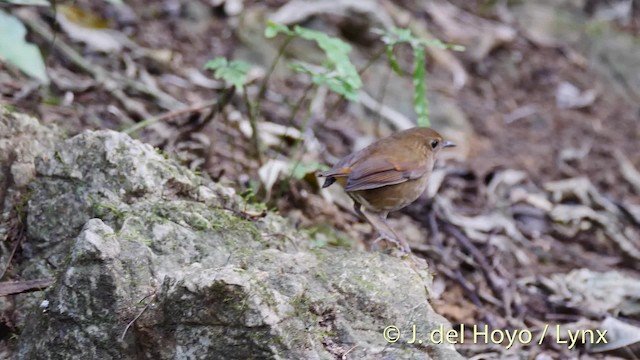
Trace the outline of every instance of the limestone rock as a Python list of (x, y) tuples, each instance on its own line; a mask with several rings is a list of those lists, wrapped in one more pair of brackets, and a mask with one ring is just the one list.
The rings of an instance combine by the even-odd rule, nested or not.
[[(28, 207), (28, 229), (21, 275), (22, 279), (54, 277), (55, 283), (46, 291), (17, 299), (19, 312), (27, 314), (16, 355), (17, 359), (142, 359), (335, 359), (349, 351), (348, 359), (416, 358), (453, 359), (461, 358), (451, 344), (408, 344), (414, 324), (418, 335), (427, 340), (431, 330), (449, 326), (446, 320), (434, 312), (427, 299), (432, 278), (426, 269), (420, 269), (412, 261), (374, 252), (363, 252), (338, 248), (310, 249), (311, 240), (306, 233), (294, 230), (285, 219), (271, 213), (256, 221), (242, 216), (242, 210), (249, 207), (230, 190), (200, 177), (151, 148), (120, 133), (109, 131), (86, 132), (67, 140), (39, 159)], [(396, 343), (385, 342), (383, 330), (392, 324), (404, 332)]]

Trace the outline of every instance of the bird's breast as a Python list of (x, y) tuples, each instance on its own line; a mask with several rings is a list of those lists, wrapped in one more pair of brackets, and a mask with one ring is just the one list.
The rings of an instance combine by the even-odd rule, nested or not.
[(417, 179), (404, 182), (399, 184), (389, 185), (374, 189), (355, 191), (349, 193), (353, 198), (365, 207), (365, 209), (376, 212), (385, 211), (394, 211), (403, 208), (412, 203), (419, 198), (426, 189), (428, 182), (428, 176), (423, 176)]

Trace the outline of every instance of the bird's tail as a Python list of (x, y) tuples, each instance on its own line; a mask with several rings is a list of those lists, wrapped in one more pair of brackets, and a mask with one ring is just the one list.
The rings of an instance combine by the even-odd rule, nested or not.
[(330, 176), (326, 178), (324, 184), (323, 183), (322, 188), (325, 188), (331, 185), (336, 182), (336, 178), (332, 176)]
[(337, 178), (342, 178), (346, 177), (350, 173), (350, 169), (342, 167), (340, 168), (335, 168), (325, 171), (318, 173), (318, 177), (324, 177), (326, 178), (322, 188), (325, 188), (330, 186), (338, 180)]
[(322, 188), (325, 188), (335, 183), (336, 179), (333, 175), (332, 170), (329, 170), (327, 171), (320, 172), (316, 175), (319, 177), (326, 177), (324, 184), (323, 183)]

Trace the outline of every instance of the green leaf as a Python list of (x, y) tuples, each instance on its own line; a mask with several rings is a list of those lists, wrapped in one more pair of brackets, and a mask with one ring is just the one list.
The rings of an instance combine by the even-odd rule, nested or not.
[(410, 29), (393, 27), (388, 30), (381, 30), (379, 29), (375, 31), (377, 34), (381, 35), (381, 39), (385, 44), (393, 46), (397, 44), (403, 43), (407, 43), (414, 44), (421, 41), (412, 34)]
[(278, 34), (283, 33), (289, 36), (291, 36), (295, 35), (295, 33), (289, 29), (286, 25), (280, 24), (270, 21), (269, 21), (266, 26), (264, 36), (267, 38), (273, 38), (278, 35)]
[(419, 126), (424, 127), (430, 127), (429, 114), (429, 107), (426, 93), (425, 64), (425, 51), (424, 47), (419, 46), (414, 48), (414, 70), (413, 74), (414, 96), (414, 108), (418, 117), (417, 121)]
[(248, 63), (238, 60), (233, 60), (229, 62), (226, 58), (219, 57), (209, 61), (205, 64), (204, 68), (210, 70), (214, 70), (214, 77), (233, 84), (237, 89), (242, 89), (246, 82), (248, 72), (251, 67)]
[(415, 36), (411, 33), (410, 29), (406, 29), (393, 27), (387, 30), (376, 29), (374, 32), (381, 36), (381, 39), (386, 45), (385, 49), (387, 54), (389, 65), (398, 75), (402, 75), (397, 60), (393, 51), (396, 44), (407, 43), (412, 47), (414, 54), (414, 67), (412, 76), (414, 91), (414, 108), (418, 117), (417, 121), (419, 126), (427, 127), (430, 126), (429, 115), (429, 104), (426, 92), (426, 72), (425, 68), (426, 48), (431, 47), (445, 49), (451, 49), (455, 51), (461, 51), (465, 49), (463, 46), (445, 43), (437, 39), (429, 40), (425, 40)]
[(336, 72), (330, 71), (323, 73), (316, 72), (310, 69), (301, 63), (293, 63), (288, 66), (294, 71), (306, 74), (311, 76), (312, 82), (317, 85), (326, 86), (332, 91), (342, 96), (351, 101), (358, 102), (358, 92), (359, 88), (352, 87), (350, 83), (346, 82), (343, 77), (339, 76)]
[(389, 65), (392, 69), (397, 75), (401, 76), (403, 75), (396, 57), (394, 52), (393, 45), (388, 45), (384, 47), (387, 55)]
[(329, 89), (351, 101), (356, 102), (359, 100), (358, 95), (358, 91), (353, 88), (349, 83), (345, 82), (342, 78), (320, 75), (315, 77), (314, 78), (314, 83), (321, 85), (326, 85)]
[(439, 49), (448, 49), (449, 45), (445, 43), (438, 39), (432, 39), (430, 40), (424, 40), (420, 42), (425, 46)]
[(431, 47), (443, 49), (450, 49), (456, 51), (464, 51), (464, 46), (446, 43), (438, 39), (426, 40), (419, 38), (412, 34), (410, 29), (394, 27), (388, 30), (376, 29), (373, 32), (381, 36), (381, 40), (387, 45), (392, 46), (403, 43), (408, 43), (413, 47), (420, 46)]
[(326, 55), (326, 59), (322, 63), (323, 70), (319, 71), (311, 69), (301, 63), (297, 63), (290, 65), (291, 69), (297, 72), (305, 73), (311, 77), (314, 84), (327, 86), (329, 89), (350, 100), (357, 101), (358, 97), (358, 91), (363, 85), (357, 70), (349, 58), (349, 54), (351, 50), (351, 46), (340, 39), (327, 35), (326, 33), (306, 28), (299, 26), (295, 26), (293, 30), (284, 25), (269, 22), (265, 30), (265, 37), (270, 38), (274, 37), (280, 33), (284, 33), (290, 36), (297, 36), (306, 40), (314, 41)]
[(219, 57), (209, 61), (204, 65), (204, 69), (211, 70), (215, 70), (221, 67), (226, 66), (228, 65), (228, 61), (227, 59), (222, 57)]
[(351, 50), (351, 46), (340, 39), (328, 35), (322, 32), (297, 26), (294, 26), (294, 33), (304, 39), (314, 41), (324, 52), (327, 57), (327, 61), (322, 65), (329, 71), (323, 74), (317, 74), (312, 71), (309, 72), (315, 74), (314, 81), (318, 84), (325, 84), (332, 90), (342, 95), (351, 100), (356, 100), (358, 91), (363, 85), (357, 70), (349, 58), (349, 54)]
[(0, 9), (0, 59), (9, 63), (15, 66), (26, 74), (44, 84), (49, 84), (49, 80), (44, 62), (38, 47), (25, 41), (26, 30), (22, 22), (13, 16), (8, 14)]
[(292, 63), (288, 65), (290, 69), (296, 72), (302, 73), (313, 76), (315, 73), (310, 69), (306, 67), (303, 63), (297, 62), (296, 63)]
[(332, 74), (315, 74), (312, 78), (313, 82), (318, 85), (324, 85), (334, 92), (342, 96), (351, 101), (358, 102), (358, 93), (357, 89), (355, 89), (347, 82), (341, 77), (337, 76), (332, 76)]
[[(349, 58), (349, 54), (351, 50), (351, 46), (339, 39), (333, 37), (329, 37), (327, 34), (316, 32), (312, 39), (316, 41), (319, 47), (323, 49), (329, 61), (339, 75), (345, 79), (343, 80), (355, 88), (360, 88), (362, 83), (357, 70)], [(308, 32), (305, 34), (308, 35), (312, 33)]]

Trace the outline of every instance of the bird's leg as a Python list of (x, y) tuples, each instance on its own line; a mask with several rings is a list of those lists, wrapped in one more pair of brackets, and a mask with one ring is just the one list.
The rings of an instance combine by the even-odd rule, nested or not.
[(354, 210), (358, 216), (362, 219), (370, 222), (366, 215), (362, 212), (360, 203), (356, 201), (354, 201)]
[[(375, 228), (377, 229), (373, 222), (370, 219), (362, 210), (362, 205), (354, 199), (354, 205), (353, 207), (355, 212), (359, 218), (368, 222)], [(381, 240), (385, 238), (381, 236), (374, 240), (374, 241), (371, 247), (373, 251), (377, 251), (377, 243)]]
[(384, 239), (392, 242), (399, 246), (404, 253), (411, 253), (410, 247), (406, 241), (402, 238), (398, 236), (395, 232), (389, 225), (386, 220), (388, 212), (372, 214), (374, 216), (368, 216), (364, 213), (361, 212), (364, 216), (369, 222), (378, 232), (380, 236), (375, 240), (374, 239), (373, 245), (375, 246), (377, 242)]
[[(380, 232), (382, 236), (384, 236), (389, 240), (393, 242), (400, 247), (402, 251), (408, 254), (411, 253), (410, 247), (406, 240), (402, 237), (398, 236), (396, 232), (391, 228), (387, 221), (388, 212), (384, 212), (386, 213), (380, 214), (379, 218), (386, 229), (382, 232)], [(389, 234), (393, 237), (388, 237), (386, 234)]]

